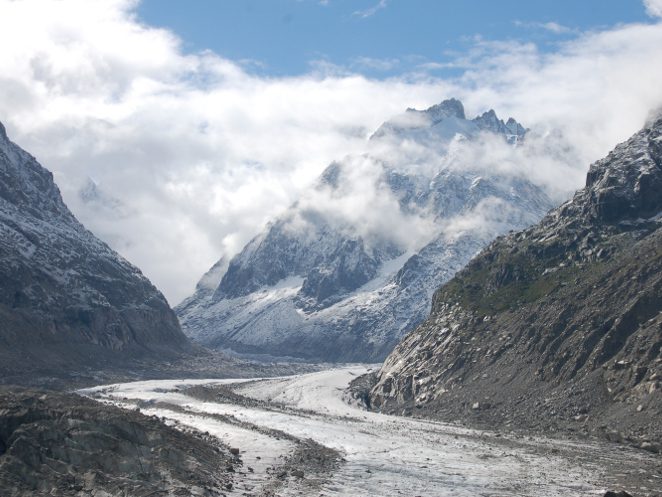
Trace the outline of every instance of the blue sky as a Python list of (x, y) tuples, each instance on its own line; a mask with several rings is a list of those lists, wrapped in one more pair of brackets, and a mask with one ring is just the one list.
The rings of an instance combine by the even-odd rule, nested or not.
[[(142, 0), (137, 13), (145, 24), (169, 28), (182, 39), (184, 51), (193, 52), (209, 49), (226, 58), (237, 61), (253, 73), (277, 76), (303, 74), (313, 69), (331, 65), (378, 78), (409, 72), (431, 62), (442, 64), (449, 62), (472, 45), (478, 36), (486, 40), (513, 40), (534, 42), (541, 51), (553, 51), (558, 43), (590, 30), (601, 30), (618, 24), (650, 21), (640, 0), (359, 0), (198, 0), (191, 2), (176, 0)], [(437, 69), (439, 76), (454, 70), (444, 67)]]

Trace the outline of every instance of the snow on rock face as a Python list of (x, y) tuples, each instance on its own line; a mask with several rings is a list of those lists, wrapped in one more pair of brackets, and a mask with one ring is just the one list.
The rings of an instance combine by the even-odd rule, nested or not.
[(466, 119), (464, 108), (461, 102), (455, 99), (449, 99), (422, 111), (410, 108), (403, 114), (383, 124), (372, 136), (372, 140), (399, 138), (408, 138), (420, 141), (447, 141), (451, 139), (457, 134), (470, 138), (481, 132), (490, 132), (504, 136), (508, 142), (514, 144), (523, 138), (527, 130), (512, 117), (506, 122), (498, 118), (494, 110), (490, 110), (471, 120)]
[[(176, 308), (186, 334), (201, 344), (243, 352), (339, 361), (376, 361), (384, 359), (403, 335), (423, 320), (429, 312), (432, 293), (497, 235), (537, 222), (551, 206), (551, 201), (537, 186), (515, 176), (474, 169), (470, 165), (456, 166), (452, 151), (468, 145), (482, 133), (504, 137), (505, 142), (524, 135), (525, 129), (512, 119), (505, 123), (491, 111), (473, 120), (467, 120), (461, 102), (451, 99), (421, 112), (409, 108), (406, 113), (382, 125), (369, 142), (366, 154), (334, 162), (325, 170), (317, 184), (282, 216), (271, 223), (232, 260), (213, 294), (199, 290)], [(401, 144), (416, 143), (415, 152), (400, 155)]]
[(13, 374), (28, 368), (55, 367), (70, 371), (84, 364), (98, 366), (119, 351), (142, 353), (152, 348), (165, 352), (187, 345), (187, 341), (164, 297), (139, 271), (83, 227), (66, 207), (50, 172), (45, 169), (30, 155), (8, 139), (4, 127), (0, 127), (0, 282), (0, 338), (5, 344), (0, 352), (0, 364)]
[[(647, 218), (662, 212), (662, 119), (660, 119), (649, 128), (637, 134), (630, 140), (618, 146), (606, 157), (592, 166), (587, 176), (586, 189), (581, 191), (585, 214), (590, 214), (604, 222), (612, 222), (629, 218)], [(579, 197), (574, 204), (580, 204)]]
[[(372, 250), (362, 240), (338, 235), (332, 227), (322, 219), (315, 219), (308, 223), (305, 234), (292, 228), (293, 219), (287, 216), (271, 225), (266, 232), (253, 239), (241, 253), (231, 261), (214, 295), (215, 300), (245, 296), (266, 286), (273, 286), (283, 279), (296, 274), (309, 274), (302, 296), (314, 298), (320, 303), (327, 297), (340, 291), (352, 291), (371, 279), (381, 261), (393, 251), (386, 247), (378, 247)], [(303, 212), (304, 218), (309, 213)]]

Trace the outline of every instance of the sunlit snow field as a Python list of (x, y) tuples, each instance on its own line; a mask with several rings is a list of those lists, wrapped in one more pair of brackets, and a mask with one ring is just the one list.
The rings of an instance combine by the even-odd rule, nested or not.
[[(600, 495), (605, 489), (604, 469), (613, 457), (637, 457), (636, 452), (626, 456), (623, 452), (614, 455), (602, 445), (564, 442), (525, 437), (503, 436), (439, 423), (367, 412), (343, 401), (343, 391), (352, 379), (368, 370), (368, 366), (351, 366), (298, 376), (254, 381), (238, 380), (172, 380), (136, 382), (84, 389), (81, 393), (133, 409), (135, 400), (164, 403), (185, 408), (178, 411), (159, 405), (141, 408), (143, 413), (159, 417), (218, 436), (226, 445), (240, 448), (244, 465), (255, 471), (236, 474), (233, 495), (254, 495), (246, 491), (258, 489), (260, 484), (268, 481), (267, 468), (277, 465), (294, 447), (293, 442), (209, 417), (214, 414), (230, 415), (245, 423), (284, 432), (300, 439), (310, 439), (340, 452), (344, 461), (319, 489), (319, 495), (352, 497), (401, 495), (408, 496), (561, 496)], [(230, 403), (203, 402), (180, 392), (188, 385), (232, 384), (235, 392), (246, 397), (266, 401), (265, 408), (249, 408)], [(286, 485), (278, 490), (278, 495), (301, 495), (295, 485)]]

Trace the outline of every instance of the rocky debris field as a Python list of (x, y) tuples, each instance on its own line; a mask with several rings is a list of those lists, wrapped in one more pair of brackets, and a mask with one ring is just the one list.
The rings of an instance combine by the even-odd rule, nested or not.
[(78, 395), (25, 389), (0, 387), (0, 493), (3, 497), (54, 496), (86, 496), (105, 497), (127, 495), (138, 497), (165, 495), (190, 496), (224, 496), (231, 485), (235, 458), (218, 438), (193, 430), (185, 432), (168, 426), (156, 417), (96, 402)]

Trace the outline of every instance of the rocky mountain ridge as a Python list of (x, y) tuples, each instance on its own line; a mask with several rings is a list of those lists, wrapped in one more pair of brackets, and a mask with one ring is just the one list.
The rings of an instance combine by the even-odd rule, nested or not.
[(538, 225), (497, 239), (435, 294), (430, 317), (402, 341), (384, 363), (368, 398), (373, 408), (383, 411), (470, 421), (494, 427), (518, 427), (579, 432), (623, 440), (652, 451), (660, 451), (662, 399), (662, 118), (657, 119), (590, 167), (585, 186), (572, 199), (548, 214)]
[(65, 205), (51, 173), (41, 166), (33, 157), (9, 140), (4, 127), (0, 126), (0, 301), (0, 372), (7, 376), (22, 372), (55, 371), (63, 373), (87, 366), (102, 367), (106, 364), (128, 360), (132, 357), (156, 356), (172, 356), (189, 347), (189, 342), (183, 334), (176, 317), (163, 296), (139, 270), (121, 257), (82, 226)]
[[(382, 361), (403, 335), (428, 316), (432, 292), (498, 234), (535, 223), (552, 205), (542, 189), (519, 177), (457, 164), (453, 154), (484, 133), (514, 144), (523, 137), (526, 130), (513, 119), (504, 124), (492, 110), (473, 120), (466, 120), (462, 104), (454, 98), (423, 111), (408, 110), (404, 115), (386, 123), (372, 136), (367, 154), (346, 158), (328, 166), (313, 189), (251, 241), (230, 262), (220, 261), (201, 281), (195, 294), (175, 308), (187, 335), (203, 345), (245, 353), (301, 357), (313, 360), (350, 361)], [(411, 141), (423, 151), (418, 155), (400, 157), (400, 147)], [(354, 218), (342, 217), (349, 204)], [(365, 232), (365, 226), (380, 226), (379, 230)], [(361, 197), (372, 195), (372, 202), (361, 202)], [(209, 281), (220, 282), (212, 292)]]
[(463, 104), (455, 98), (451, 98), (422, 111), (411, 108), (407, 109), (404, 115), (399, 116), (385, 123), (371, 136), (371, 140), (379, 139), (401, 135), (407, 135), (421, 141), (428, 139), (435, 140), (452, 138), (454, 134), (460, 132), (465, 136), (469, 138), (485, 131), (503, 135), (509, 143), (515, 143), (524, 138), (527, 130), (511, 116), (506, 122), (498, 118), (493, 108), (470, 120), (466, 116)]

